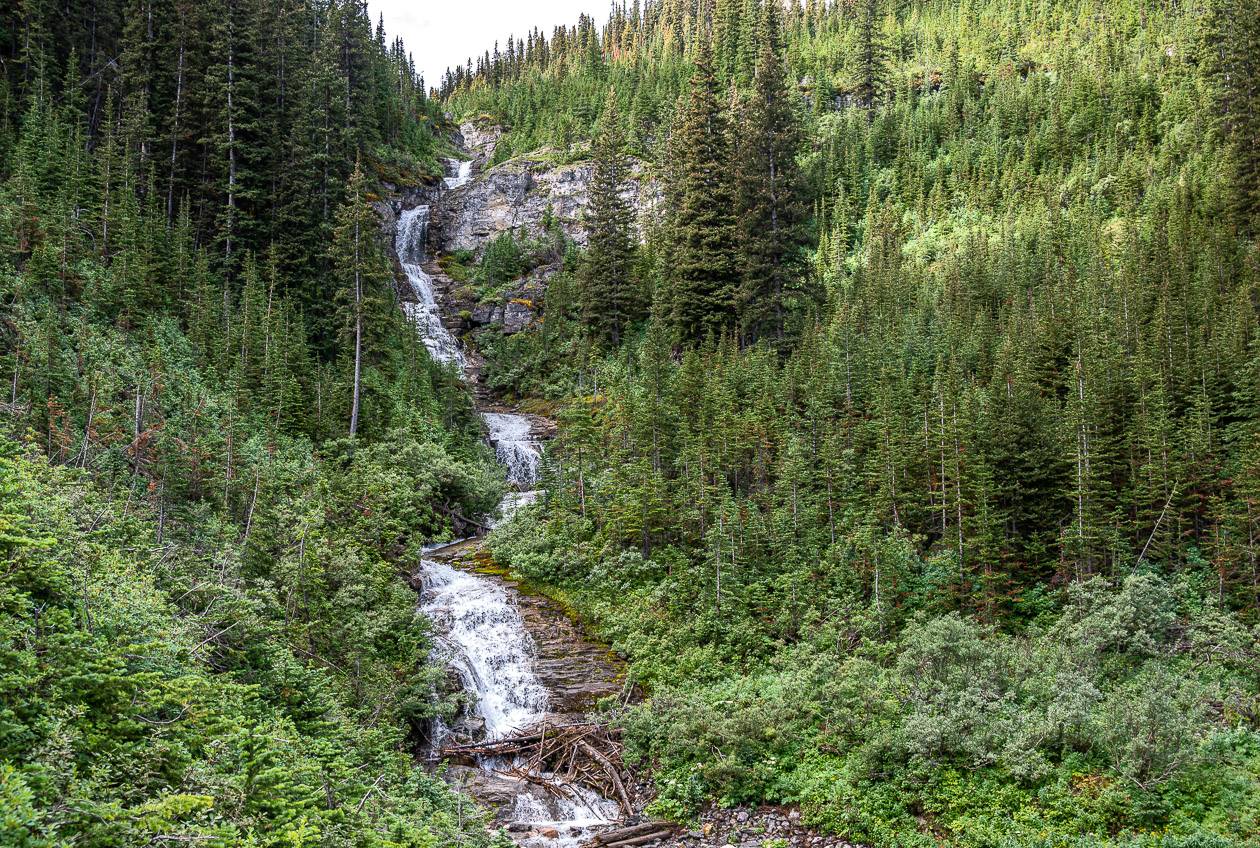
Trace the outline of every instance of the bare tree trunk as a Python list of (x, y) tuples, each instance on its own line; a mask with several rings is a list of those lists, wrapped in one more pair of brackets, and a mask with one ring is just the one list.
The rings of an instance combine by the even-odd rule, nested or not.
[(79, 460), (79, 468), (85, 467), (89, 448), (91, 433), (94, 421), (96, 400), (96, 387), (93, 385), (90, 399), (88, 412)]
[(182, 33), (179, 49), (177, 72), (177, 82), (172, 123), (172, 139), (168, 185), (167, 205), (167, 214), (168, 224), (173, 223), (173, 207), (178, 145), (180, 115), (181, 111), (184, 74), (185, 50)]
[(355, 226), (355, 253), (354, 257), (355, 269), (355, 353), (353, 387), (353, 395), (350, 428), (350, 436), (354, 437), (357, 432), (360, 407), (360, 388), (362, 345), (362, 286), (360, 264), (360, 224), (356, 215)]
[(228, 156), (229, 162), (227, 212), (227, 230), (225, 244), (225, 269), (230, 276), (233, 247), (233, 239), (235, 222), (236, 158), (235, 131), (233, 94), (234, 88), (234, 50), (232, 20), (229, 25), (227, 67), (228, 75), (227, 97), (228, 143)]
[(134, 437), (133, 446), (134, 450), (133, 459), (133, 468), (137, 473), (140, 469), (140, 440), (143, 429), (143, 417), (144, 413), (143, 392), (141, 385), (138, 383), (136, 387), (134, 419)]

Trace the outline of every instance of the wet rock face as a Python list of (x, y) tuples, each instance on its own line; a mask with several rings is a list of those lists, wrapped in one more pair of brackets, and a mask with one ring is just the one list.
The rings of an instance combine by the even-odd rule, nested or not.
[[(466, 185), (447, 193), (442, 200), (440, 214), (434, 217), (430, 241), (437, 251), (449, 253), (462, 250), (478, 253), (494, 238), (509, 231), (525, 234), (539, 234), (549, 209), (568, 237), (585, 247), (586, 239), (583, 217), (588, 204), (592, 166), (590, 162), (556, 165), (550, 160), (555, 151), (540, 151), (536, 154), (517, 158), (479, 173)], [(633, 161), (625, 197), (640, 215), (649, 204), (652, 187), (646, 183), (641, 164)]]

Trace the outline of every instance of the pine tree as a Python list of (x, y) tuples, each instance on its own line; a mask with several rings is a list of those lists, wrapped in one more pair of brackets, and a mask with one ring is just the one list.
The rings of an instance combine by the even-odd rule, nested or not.
[(1210, 9), (1210, 22), (1206, 29), (1209, 38), (1207, 67), (1214, 77), (1217, 97), (1217, 110), (1226, 143), (1227, 173), (1229, 199), (1236, 221), (1245, 234), (1255, 235), (1260, 232), (1260, 5), (1248, 0), (1215, 0)]
[(681, 336), (696, 342), (711, 333), (720, 335), (732, 328), (735, 316), (735, 296), (739, 281), (730, 148), (726, 114), (718, 95), (708, 40), (702, 37), (690, 86), (690, 93), (673, 140), (674, 178), (671, 194), (670, 251), (673, 317)]
[(582, 269), (582, 293), (583, 321), (597, 336), (618, 347), (627, 326), (642, 316), (643, 299), (635, 270), (637, 247), (632, 208), (623, 195), (626, 189), (626, 166), (616, 91), (609, 93), (599, 136), (594, 147), (594, 162), (590, 190), (590, 205), (586, 219), (589, 247)]
[(796, 154), (802, 141), (781, 57), (780, 24), (776, 3), (767, 3), (765, 11), (761, 50), (751, 97), (744, 104), (738, 148), (737, 182), (739, 218), (738, 227), (743, 276), (739, 297), (742, 327), (746, 338), (784, 340), (788, 314), (806, 306), (802, 281), (812, 278), (802, 274), (801, 260), (806, 212)]

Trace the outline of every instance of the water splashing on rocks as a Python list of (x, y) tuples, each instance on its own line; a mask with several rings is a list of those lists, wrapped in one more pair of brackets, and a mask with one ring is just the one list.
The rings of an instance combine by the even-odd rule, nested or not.
[[(552, 706), (550, 694), (536, 673), (536, 645), (517, 605), (498, 581), (428, 557), (439, 555), (428, 550), (421, 563), (421, 610), (435, 625), (441, 657), (475, 699), (474, 714), (459, 722), (458, 731), (488, 740), (501, 739), (544, 720)], [(498, 807), (517, 843), (528, 848), (569, 848), (588, 838), (593, 830), (618, 821), (619, 805), (578, 784), (567, 785), (568, 797), (554, 797), (536, 786), (500, 773), (509, 763), (486, 757), (472, 771), (473, 792)], [(419, 206), (399, 214), (394, 248), (417, 301), (403, 305), (433, 358), (467, 371), (467, 359), (457, 340), (444, 325), (432, 277), (425, 270), (430, 207)], [(521, 507), (536, 500), (542, 449), (529, 416), (504, 412), (482, 412), (491, 443), (513, 489), (500, 505), (498, 521), (507, 520)], [(446, 189), (457, 189), (471, 180), (472, 161), (447, 160)], [(432, 740), (439, 749), (457, 730), (437, 722)]]
[(447, 189), (453, 189), (461, 187), (470, 181), (473, 162), (469, 160), (447, 159), (444, 161), (447, 171), (444, 183)]
[(534, 645), (515, 606), (510, 603), (502, 587), (493, 582), (438, 561), (424, 560), (422, 610), (438, 628), (448, 664), (460, 677), (466, 690), (477, 696), (476, 711), (483, 721), (487, 739), (501, 739), (540, 720), (547, 710), (548, 695), (533, 671)]
[(462, 368), (466, 365), (458, 343), (443, 323), (431, 276), (423, 269), (431, 207), (419, 206), (400, 213), (395, 236), (395, 247), (400, 263), (417, 300), (403, 304), (404, 310), (420, 334), (427, 349), (434, 360)]
[(489, 431), (489, 439), (495, 450), (498, 461), (507, 471), (508, 480), (523, 491), (531, 490), (538, 482), (541, 459), (541, 443), (533, 434), (533, 424), (527, 416), (511, 413), (486, 412), (482, 415)]

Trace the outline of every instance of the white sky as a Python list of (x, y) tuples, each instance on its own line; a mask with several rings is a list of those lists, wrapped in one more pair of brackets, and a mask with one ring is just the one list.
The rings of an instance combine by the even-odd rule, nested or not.
[(475, 57), (492, 48), (496, 38), (503, 46), (509, 34), (523, 39), (534, 26), (550, 36), (553, 27), (560, 24), (573, 25), (581, 12), (592, 15), (601, 26), (611, 6), (608, 0), (442, 0), (368, 0), (373, 22), (383, 13), (388, 40), (401, 35), (428, 87), (438, 86), (446, 69), (465, 62), (469, 56)]

